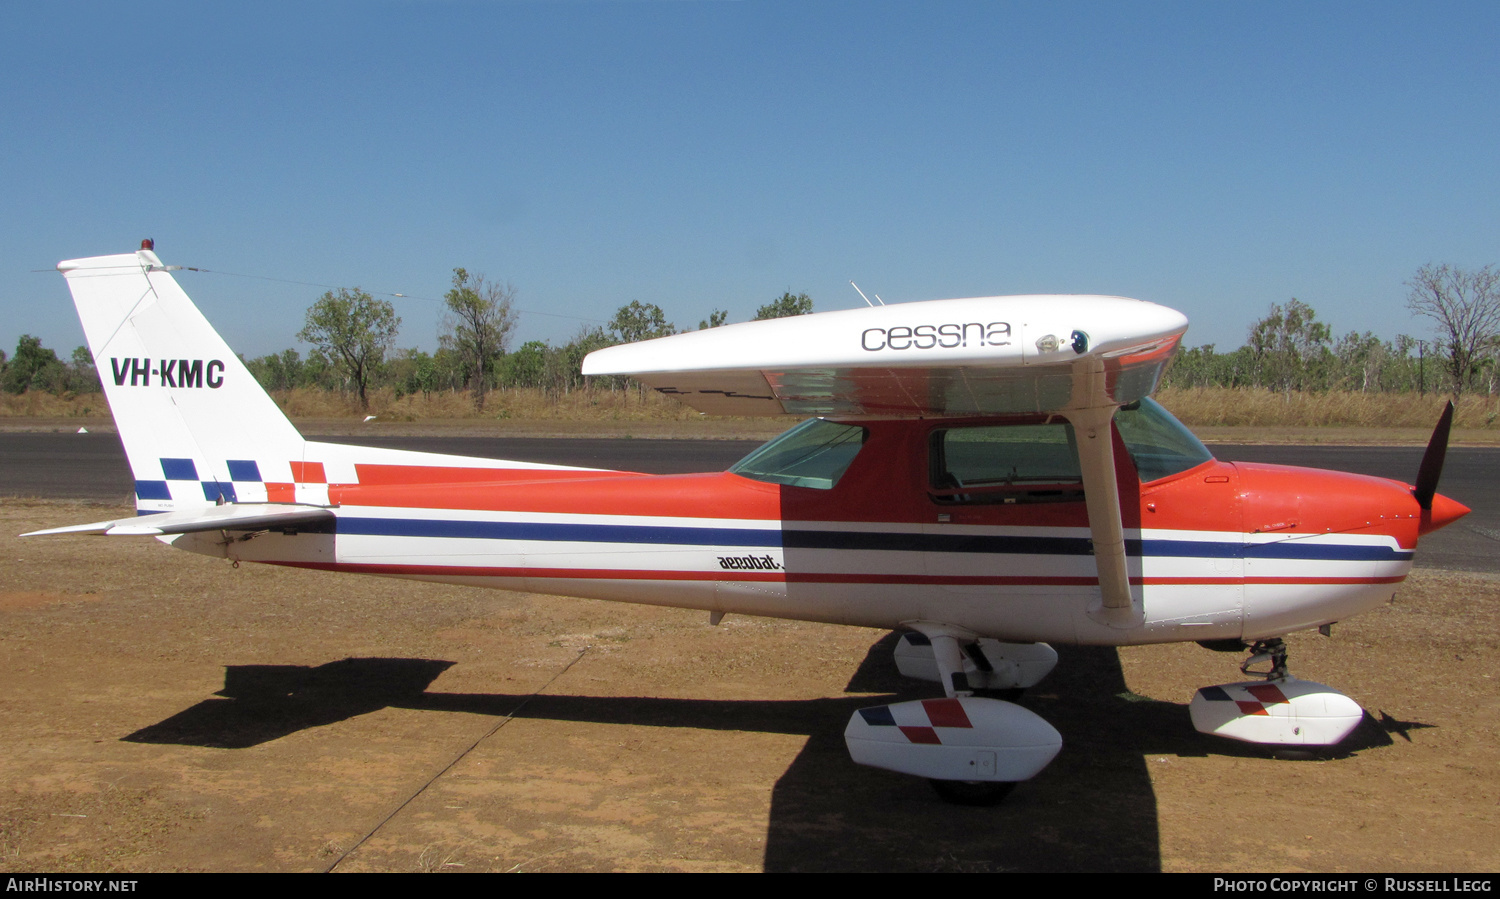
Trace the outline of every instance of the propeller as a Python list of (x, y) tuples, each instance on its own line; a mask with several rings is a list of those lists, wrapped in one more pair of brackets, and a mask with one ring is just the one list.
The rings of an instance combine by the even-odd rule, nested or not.
[(1450, 400), (1446, 404), (1424, 454), (1418, 473), (1413, 494), (1419, 505), (1424, 510), (1431, 511), (1434, 499), (1444, 463), (1455, 404)]

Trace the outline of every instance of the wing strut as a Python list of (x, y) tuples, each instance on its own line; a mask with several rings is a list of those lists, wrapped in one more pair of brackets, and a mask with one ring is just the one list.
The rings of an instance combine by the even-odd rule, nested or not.
[(1125, 628), (1137, 626), (1144, 621), (1143, 607), (1132, 595), (1128, 573), (1123, 525), (1114, 460), (1112, 421), (1119, 405), (1110, 398), (1102, 360), (1088, 358), (1074, 363), (1072, 408), (1062, 413), (1074, 425), (1094, 554), (1101, 592), (1101, 606), (1090, 610), (1090, 617), (1113, 627)]

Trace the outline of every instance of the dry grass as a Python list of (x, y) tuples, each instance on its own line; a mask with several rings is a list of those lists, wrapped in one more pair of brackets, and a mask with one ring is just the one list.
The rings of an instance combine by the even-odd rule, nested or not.
[(298, 389), (273, 393), (278, 404), (294, 419), (354, 417), (372, 413), (387, 421), (409, 421), (469, 418), (586, 421), (649, 421), (698, 419), (699, 413), (674, 400), (652, 391), (635, 389), (581, 389), (560, 395), (533, 388), (511, 388), (487, 393), (483, 408), (476, 407), (472, 395), (466, 392), (442, 391), (398, 397), (389, 388), (370, 392), (368, 413), (361, 410), (355, 396), (317, 389)]
[[(518, 388), (492, 392), (479, 410), (468, 393), (447, 391), (398, 397), (389, 389), (373, 391), (367, 413), (352, 395), (318, 389), (279, 391), (272, 395), (288, 416), (301, 425), (316, 424), (314, 433), (333, 434), (350, 427), (368, 430), (359, 424), (369, 413), (384, 427), (420, 422), (421, 428), (559, 436), (717, 437), (768, 438), (796, 419), (705, 417), (671, 398), (638, 389), (585, 389), (559, 396), (542, 390)], [(1386, 394), (1343, 392), (1285, 394), (1252, 388), (1163, 388), (1156, 397), (1203, 439), (1213, 442), (1424, 444), (1446, 398), (1440, 395)], [(107, 426), (111, 417), (101, 393), (59, 397), (35, 392), (17, 396), (0, 393), (0, 421), (6, 429)], [(1456, 445), (1493, 444), (1500, 440), (1500, 396), (1468, 396), (1459, 404), (1452, 438)]]
[(57, 396), (46, 392), (29, 391), (19, 395), (0, 392), (0, 418), (108, 418), (110, 414), (107, 403), (102, 393)]
[[(1282, 428), (1308, 427), (1375, 428), (1433, 428), (1446, 397), (1435, 395), (1362, 393), (1358, 392), (1284, 393), (1254, 388), (1162, 388), (1155, 397), (1189, 427), (1259, 427)], [(1500, 414), (1500, 396), (1467, 396), (1462, 399), (1455, 413), (1455, 429), (1496, 431)]]
[[(488, 394), (483, 408), (477, 408), (470, 393), (446, 391), (397, 397), (392, 389), (372, 390), (368, 412), (362, 410), (355, 395), (307, 387), (272, 393), (277, 404), (293, 419), (320, 419), (359, 418), (372, 413), (387, 421), (475, 419), (508, 419), (586, 421), (674, 421), (699, 419), (700, 413), (656, 392), (636, 389), (585, 389), (557, 396), (541, 389), (513, 388)], [(0, 418), (97, 418), (111, 415), (102, 393), (56, 396), (47, 392), (32, 391), (19, 395), (0, 393)]]

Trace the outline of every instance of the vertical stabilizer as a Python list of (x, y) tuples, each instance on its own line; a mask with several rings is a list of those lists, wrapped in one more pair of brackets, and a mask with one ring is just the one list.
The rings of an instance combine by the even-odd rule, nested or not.
[(69, 286), (136, 481), (137, 509), (142, 512), (181, 511), (234, 501), (266, 501), (266, 481), (293, 481), (293, 464), (303, 460), (306, 442), (192, 302), (151, 249), (133, 253), (65, 261), (57, 264)]

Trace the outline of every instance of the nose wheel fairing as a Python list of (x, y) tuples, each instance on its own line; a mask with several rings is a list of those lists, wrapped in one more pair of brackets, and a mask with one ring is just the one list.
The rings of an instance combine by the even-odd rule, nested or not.
[(1363, 719), (1363, 709), (1353, 699), (1323, 684), (1287, 677), (1280, 680), (1244, 682), (1201, 688), (1190, 701), (1190, 714), (1195, 728), (1200, 732), (1245, 742), (1272, 745), (1331, 745), (1339, 743), (1353, 731)]
[[(1262, 675), (1263, 679), (1204, 687), (1196, 692), (1188, 708), (1197, 731), (1244, 742), (1271, 745), (1331, 745), (1341, 742), (1362, 722), (1364, 711), (1355, 700), (1324, 684), (1299, 680), (1288, 673), (1286, 644), (1281, 638), (1274, 638), (1253, 644), (1240, 670), (1247, 675)], [(1267, 666), (1262, 670), (1254, 670), (1257, 665)]]

